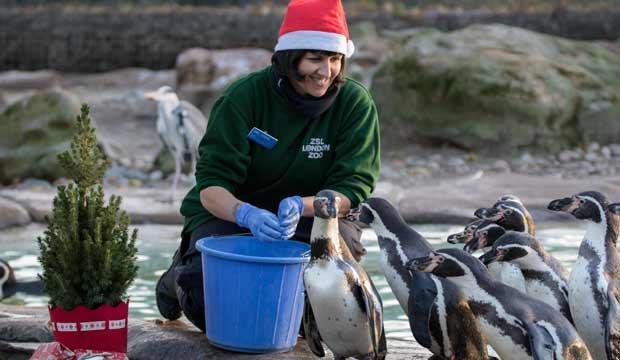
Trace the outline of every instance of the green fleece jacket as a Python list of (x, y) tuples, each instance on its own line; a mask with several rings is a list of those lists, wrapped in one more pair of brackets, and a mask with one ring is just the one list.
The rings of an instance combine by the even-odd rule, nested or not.
[[(312, 196), (322, 189), (332, 189), (348, 197), (354, 207), (368, 198), (373, 190), (379, 174), (380, 158), (379, 129), (377, 111), (369, 92), (357, 82), (348, 78), (342, 86), (333, 104), (318, 119), (309, 119), (297, 112), (288, 101), (276, 92), (272, 78), (272, 66), (248, 75), (234, 82), (215, 103), (210, 114), (206, 132), (199, 146), (199, 158), (196, 170), (196, 184), (185, 197), (181, 206), (181, 213), (185, 218), (184, 234), (189, 232), (214, 217), (200, 204), (199, 191), (211, 186), (219, 186), (228, 190), (239, 199), (261, 208), (276, 212), (279, 203), (283, 198), (294, 195)], [(254, 126), (279, 140), (273, 149), (267, 149), (248, 139), (247, 135)]]

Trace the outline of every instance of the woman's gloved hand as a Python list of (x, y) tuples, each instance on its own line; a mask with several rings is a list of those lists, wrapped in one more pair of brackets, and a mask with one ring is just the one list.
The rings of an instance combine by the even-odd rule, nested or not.
[(260, 240), (266, 240), (273, 241), (283, 239), (283, 234), (278, 219), (275, 214), (264, 209), (259, 208), (247, 203), (242, 203), (235, 212), (235, 220), (238, 225), (242, 227), (247, 228), (252, 232), (252, 234)]
[(278, 219), (279, 221), (283, 239), (290, 239), (295, 234), (296, 228), (304, 209), (303, 199), (299, 196), (292, 196), (283, 199), (279, 204), (278, 215)]

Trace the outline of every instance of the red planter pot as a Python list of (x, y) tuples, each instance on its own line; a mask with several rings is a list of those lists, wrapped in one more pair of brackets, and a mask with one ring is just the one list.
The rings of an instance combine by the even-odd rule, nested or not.
[(106, 304), (102, 305), (95, 309), (89, 309), (83, 306), (79, 306), (69, 311), (64, 310), (58, 307), (49, 308), (50, 317), (53, 331), (56, 340), (72, 350), (85, 349), (127, 353), (128, 305), (128, 300), (113, 307)]

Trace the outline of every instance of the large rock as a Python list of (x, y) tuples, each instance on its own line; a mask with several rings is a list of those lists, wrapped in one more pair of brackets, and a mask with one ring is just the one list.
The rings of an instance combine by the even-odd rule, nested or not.
[(20, 226), (27, 225), (31, 220), (28, 211), (17, 203), (8, 199), (0, 197), (0, 229), (7, 228), (13, 226)]
[(601, 45), (567, 40), (501, 25), (474, 25), (463, 30), (447, 33), (434, 30), (422, 30), (411, 32), (401, 50), (384, 64), (374, 78), (372, 91), (376, 99), (386, 132), (428, 141), (454, 144), (469, 149), (511, 149), (530, 146), (554, 150), (562, 146), (588, 141), (607, 143), (620, 140), (620, 71), (620, 56)]
[(199, 48), (191, 48), (179, 54), (176, 60), (177, 90), (180, 98), (189, 101), (208, 115), (212, 104), (226, 87), (235, 79), (251, 72), (265, 67), (270, 64), (271, 52), (263, 49), (251, 48), (245, 48), (218, 50)]
[(56, 158), (56, 154), (68, 148), (72, 133), (72, 125), (76, 116), (79, 112), (80, 103), (76, 96), (58, 89), (53, 89), (22, 100), (9, 106), (0, 115), (0, 182), (7, 183), (20, 179), (32, 177), (36, 178), (55, 179), (62, 175), (62, 170)]
[(42, 90), (61, 85), (61, 75), (55, 71), (45, 70), (41, 70), (39, 71), (34, 71), (30, 72), (24, 71), (8, 71), (0, 73), (0, 88), (11, 90), (24, 90), (31, 89)]

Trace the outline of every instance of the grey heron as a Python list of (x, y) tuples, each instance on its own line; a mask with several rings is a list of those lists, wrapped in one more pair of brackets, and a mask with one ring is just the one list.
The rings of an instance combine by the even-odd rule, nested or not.
[(174, 159), (175, 170), (171, 192), (171, 199), (173, 202), (181, 172), (181, 165), (183, 161), (191, 161), (192, 171), (195, 171), (198, 147), (200, 141), (206, 130), (207, 123), (207, 119), (200, 110), (187, 101), (179, 100), (178, 96), (170, 86), (163, 86), (155, 91), (144, 93), (145, 98), (155, 100), (158, 104), (158, 115), (156, 123), (156, 129), (166, 147), (171, 153)]

